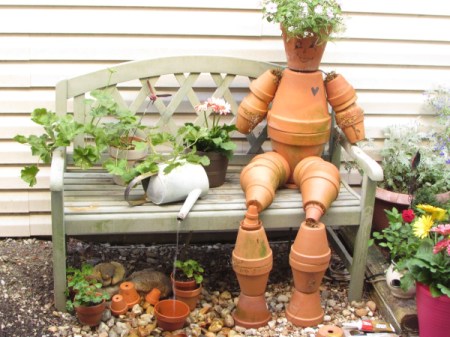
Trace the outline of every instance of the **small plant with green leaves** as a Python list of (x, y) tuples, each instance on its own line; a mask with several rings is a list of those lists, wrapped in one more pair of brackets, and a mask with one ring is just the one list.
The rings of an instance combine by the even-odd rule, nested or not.
[(412, 209), (405, 210), (400, 214), (395, 207), (390, 210), (385, 209), (385, 212), (389, 222), (389, 226), (385, 228), (380, 232), (373, 232), (373, 239), (369, 240), (369, 245), (371, 245), (376, 241), (377, 245), (386, 248), (389, 252), (391, 260), (397, 265), (401, 265), (403, 261), (412, 257), (415, 253), (419, 245), (419, 241), (413, 234), (411, 223), (414, 219), (415, 215)]
[[(192, 259), (189, 259), (185, 261), (176, 260), (175, 263), (175, 268), (183, 273), (181, 276), (177, 276), (178, 279), (182, 279), (184, 277), (185, 280), (188, 280), (195, 279), (195, 280), (197, 284), (201, 284), (203, 281), (203, 277), (204, 269), (197, 261)], [(175, 274), (178, 275), (180, 274)]]
[(93, 277), (92, 278), (93, 268), (90, 264), (83, 264), (81, 269), (73, 268), (71, 267), (67, 269), (67, 282), (66, 297), (72, 292), (74, 294), (73, 299), (69, 298), (66, 303), (66, 307), (69, 311), (73, 311), (75, 307), (82, 306), (93, 306), (101, 303), (106, 300), (109, 300), (110, 296), (105, 292), (101, 290), (102, 284)]

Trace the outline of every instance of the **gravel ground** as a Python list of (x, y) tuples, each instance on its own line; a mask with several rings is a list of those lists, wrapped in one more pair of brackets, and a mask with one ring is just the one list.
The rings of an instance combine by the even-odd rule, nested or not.
[[(296, 328), (286, 320), (284, 312), (292, 291), (292, 276), (288, 261), (288, 257), (290, 246), (289, 242), (271, 242), (274, 259), (274, 267), (270, 275), (266, 296), (267, 302), (273, 318), (266, 327), (258, 329), (243, 329), (235, 325), (230, 314), (235, 306), (239, 290), (236, 278), (230, 263), (233, 244), (191, 244), (178, 252), (188, 257), (197, 259), (205, 268), (204, 292), (198, 308), (192, 312), (185, 329), (174, 333), (163, 332), (155, 326), (151, 308), (137, 305), (125, 316), (116, 318), (107, 310), (100, 325), (94, 328), (79, 325), (75, 317), (68, 313), (57, 312), (53, 304), (53, 289), (51, 256), (52, 248), (51, 241), (32, 239), (8, 239), (0, 239), (0, 337), (82, 337), (102, 337), (189, 336), (224, 337), (253, 336), (315, 336), (318, 327), (304, 328)], [(150, 268), (170, 275), (177, 247), (172, 244), (144, 245), (114, 245), (102, 243), (93, 243), (71, 240), (68, 246), (68, 265), (78, 267), (84, 262), (95, 264), (107, 261), (117, 261), (124, 265), (129, 276), (132, 272)], [(347, 303), (348, 274), (338, 257), (333, 254), (331, 263), (321, 287), (322, 304), (325, 309), (325, 324), (340, 324), (345, 321), (355, 320), (361, 317), (378, 318), (375, 302), (365, 300), (358, 303)], [(216, 322), (213, 328), (212, 320)]]

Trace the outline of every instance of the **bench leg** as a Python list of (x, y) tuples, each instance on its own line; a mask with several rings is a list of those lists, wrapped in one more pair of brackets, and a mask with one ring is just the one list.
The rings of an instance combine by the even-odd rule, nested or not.
[(66, 311), (66, 306), (65, 304), (66, 300), (65, 296), (66, 282), (66, 238), (63, 208), (63, 200), (61, 192), (52, 192), (52, 196), (51, 200), (52, 204), (52, 237), (53, 267), (54, 289), (54, 296), (55, 306), (58, 311)]
[(370, 237), (374, 204), (375, 200), (375, 195), (376, 183), (372, 181), (366, 176), (364, 176), (362, 190), (362, 211), (359, 228), (357, 232), (354, 246), (353, 259), (350, 272), (351, 274), (351, 278), (349, 288), (349, 301), (358, 300), (362, 298), (367, 260), (368, 252), (368, 244)]

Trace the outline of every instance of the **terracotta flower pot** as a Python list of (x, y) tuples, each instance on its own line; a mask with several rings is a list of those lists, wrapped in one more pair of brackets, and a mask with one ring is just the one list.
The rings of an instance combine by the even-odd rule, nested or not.
[(316, 337), (343, 337), (344, 335), (344, 331), (340, 328), (338, 326), (332, 325), (325, 325), (320, 328), (319, 329), (316, 335)]
[(242, 293), (241, 293), (238, 300), (238, 303), (235, 310), (232, 315), (237, 325), (250, 329), (251, 328), (258, 328), (266, 325), (271, 319), (271, 315), (267, 308), (266, 302), (263, 296), (248, 296)]
[(177, 279), (176, 276), (177, 274), (172, 273), (171, 272), (170, 277), (173, 287), (181, 290), (192, 290), (198, 287), (195, 279), (189, 280), (185, 280), (187, 281)]
[(190, 312), (189, 308), (187, 304), (178, 300), (168, 299), (160, 301), (155, 305), (154, 310), (155, 316), (157, 320), (157, 325), (161, 328), (166, 331), (173, 331), (179, 329), (183, 327)]
[(117, 316), (125, 314), (128, 310), (128, 306), (125, 300), (122, 295), (118, 294), (117, 294), (112, 297), (111, 302), (110, 309), (113, 315)]
[(232, 253), (232, 266), (238, 280), (240, 286), (241, 292), (234, 317), (238, 325), (246, 327), (259, 327), (265, 325), (271, 317), (267, 307), (264, 296), (269, 274), (273, 264), (273, 258), (272, 251), (269, 245), (267, 237), (258, 216), (257, 207), (254, 205), (250, 205), (245, 217), (241, 222), (236, 241), (235, 247)]
[(259, 213), (272, 203), (277, 188), (285, 184), (290, 174), (290, 170), (287, 162), (280, 154), (273, 152), (267, 152), (253, 158), (249, 164), (241, 171), (240, 178), (240, 183), (246, 197), (246, 204), (248, 208), (251, 204), (256, 206)]
[(342, 130), (351, 144), (354, 144), (359, 141), (365, 139), (364, 116), (363, 111), (357, 104), (353, 104), (344, 110), (337, 114), (336, 115), (336, 122)]
[(104, 300), (102, 303), (92, 306), (81, 306), (75, 307), (76, 314), (79, 322), (84, 325), (92, 326), (96, 326), (100, 323), (102, 315), (106, 307), (106, 303)]
[(330, 104), (333, 108), (335, 112), (341, 111), (355, 102), (357, 98), (356, 93), (354, 89), (341, 74), (337, 74), (336, 77), (328, 81), (325, 81), (325, 86), (327, 94), (327, 99)]
[(308, 327), (315, 326), (319, 324), (323, 321), (324, 312), (320, 304), (320, 295), (319, 291), (310, 294), (304, 293), (294, 290), (291, 300), (286, 309), (286, 318), (293, 324), (297, 326), (304, 327)]
[(290, 251), (289, 260), (293, 274), (295, 290), (305, 293), (311, 293), (318, 290), (329, 264), (331, 257), (331, 251), (328, 244), (325, 226), (323, 223), (308, 225), (305, 220), (301, 225)]
[(280, 79), (280, 77), (277, 70), (272, 69), (266, 71), (262, 74), (256, 79), (252, 81), (250, 85), (250, 89), (256, 96), (267, 104), (271, 102), (277, 90)]
[[(339, 170), (331, 163), (324, 161), (322, 162), (317, 162), (310, 165), (303, 171), (294, 178), (298, 186), (299, 185), (307, 220), (319, 221), (321, 215), (320, 208), (324, 214), (338, 195), (340, 188), (340, 179)], [(297, 170), (298, 174), (301, 170)]]
[[(331, 123), (331, 117), (328, 111), (328, 106), (326, 100), (324, 83), (320, 72), (306, 73), (299, 73), (286, 69), (284, 72), (267, 118), (268, 134), (271, 140), (274, 151), (281, 154), (288, 162), (292, 172), (297, 164), (303, 159), (310, 156), (321, 156), (322, 152), (330, 137)], [(293, 183), (291, 179), (288, 182)]]
[(159, 300), (161, 295), (161, 291), (157, 288), (153, 288), (145, 297), (146, 302), (151, 303), (149, 304), (155, 305)]
[(264, 119), (267, 114), (268, 110), (268, 103), (265, 102), (252, 93), (250, 93), (245, 97), (241, 103), (238, 108), (238, 113), (236, 123), (236, 127), (238, 131), (244, 134), (248, 134)]
[(124, 282), (120, 284), (119, 290), (119, 294), (122, 295), (126, 302), (128, 306), (128, 308), (132, 308), (134, 305), (139, 303), (140, 301), (140, 297), (135, 287), (133, 282)]
[(285, 52), (286, 54), (288, 68), (298, 71), (313, 71), (318, 70), (327, 42), (319, 43), (317, 36), (314, 36), (306, 38), (289, 38), (282, 26), (282, 34)]
[(198, 302), (201, 293), (202, 287), (201, 285), (196, 288), (197, 289), (189, 290), (183, 290), (175, 288), (173, 290), (175, 297), (175, 299), (179, 300), (185, 303), (189, 306), (190, 311), (194, 310)]
[(372, 229), (375, 231), (380, 231), (389, 226), (389, 223), (386, 215), (384, 211), (386, 209), (391, 209), (395, 206), (400, 213), (404, 210), (408, 209), (410, 205), (412, 200), (412, 196), (407, 194), (393, 192), (382, 188), (377, 187), (376, 189), (374, 210), (372, 222)]

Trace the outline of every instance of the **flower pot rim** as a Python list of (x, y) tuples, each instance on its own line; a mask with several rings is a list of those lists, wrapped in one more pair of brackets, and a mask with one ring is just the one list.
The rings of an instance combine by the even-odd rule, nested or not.
[(396, 203), (404, 205), (409, 205), (411, 200), (413, 196), (408, 194), (391, 191), (380, 187), (376, 187), (376, 192), (375, 197), (378, 199), (389, 202), (394, 203)]

